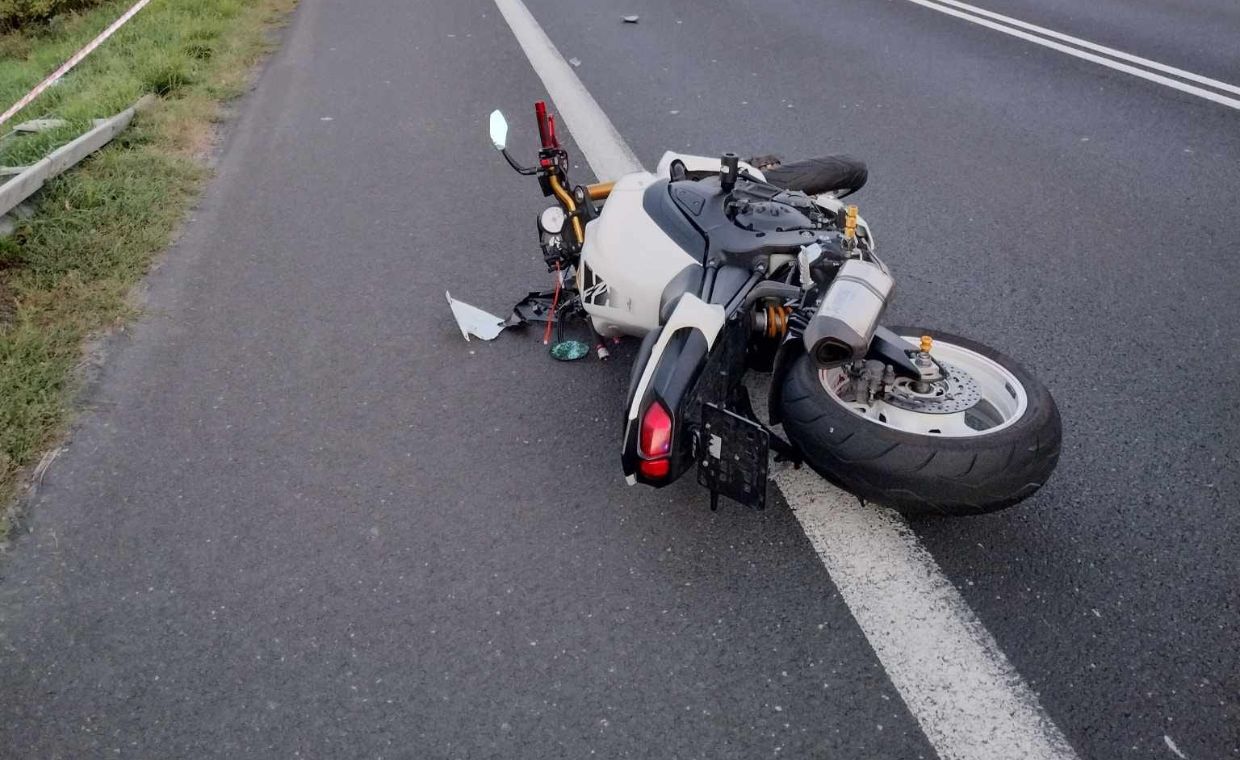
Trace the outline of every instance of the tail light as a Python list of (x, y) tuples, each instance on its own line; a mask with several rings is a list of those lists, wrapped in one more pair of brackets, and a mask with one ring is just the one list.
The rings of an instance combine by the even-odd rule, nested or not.
[(648, 407), (642, 418), (639, 441), (639, 453), (641, 458), (638, 464), (639, 471), (645, 476), (651, 478), (664, 478), (670, 473), (670, 456), (672, 444), (673, 421), (667, 409), (662, 402), (655, 400)]

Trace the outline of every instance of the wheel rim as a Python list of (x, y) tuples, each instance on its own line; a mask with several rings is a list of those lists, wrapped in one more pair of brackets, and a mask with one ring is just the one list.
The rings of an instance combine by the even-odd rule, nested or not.
[[(855, 414), (871, 422), (908, 433), (937, 437), (964, 438), (993, 434), (1012, 425), (1024, 415), (1028, 405), (1028, 392), (1013, 372), (994, 360), (974, 350), (946, 341), (935, 339), (933, 357), (946, 366), (955, 380), (949, 387), (948, 382), (937, 384), (931, 393), (917, 394), (907, 390), (899, 406), (880, 396), (871, 405), (845, 398), (840, 393), (849, 386), (849, 377), (844, 368), (819, 369), (819, 379), (830, 397)], [(977, 399), (964, 410), (954, 410), (954, 406), (971, 402), (975, 393)], [(901, 336), (915, 345), (920, 336)], [(948, 411), (929, 411), (933, 409), (948, 409)]]

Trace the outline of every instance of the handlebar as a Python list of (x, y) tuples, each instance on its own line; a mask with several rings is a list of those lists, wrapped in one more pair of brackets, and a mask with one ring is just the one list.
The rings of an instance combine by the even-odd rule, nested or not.
[(605, 200), (610, 194), (615, 185), (615, 181), (607, 181), (586, 186), (588, 197), (592, 200)]

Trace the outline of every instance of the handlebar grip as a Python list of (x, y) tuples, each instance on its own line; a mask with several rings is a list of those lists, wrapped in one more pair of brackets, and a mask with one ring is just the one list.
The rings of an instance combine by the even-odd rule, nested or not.
[(559, 147), (555, 134), (554, 123), (553, 117), (549, 116), (545, 102), (540, 100), (535, 102), (535, 108), (541, 144), (543, 149), (553, 149)]

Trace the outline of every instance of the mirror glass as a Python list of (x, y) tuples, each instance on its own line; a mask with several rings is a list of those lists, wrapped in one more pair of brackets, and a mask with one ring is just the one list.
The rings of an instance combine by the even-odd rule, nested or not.
[(490, 115), (490, 138), (497, 150), (503, 150), (506, 146), (506, 139), (508, 130), (508, 126), (504, 115), (498, 110), (494, 110)]

